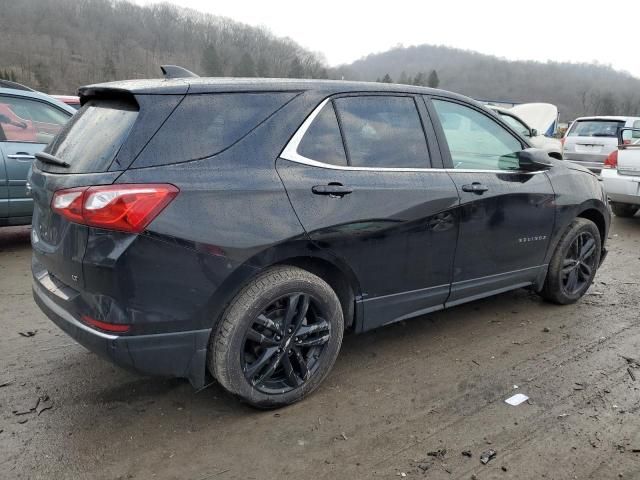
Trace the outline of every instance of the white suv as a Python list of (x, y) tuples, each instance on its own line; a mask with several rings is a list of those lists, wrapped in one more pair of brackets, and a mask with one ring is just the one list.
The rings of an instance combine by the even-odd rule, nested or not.
[(624, 128), (640, 128), (640, 117), (610, 116), (596, 116), (594, 117), (584, 117), (576, 119), (567, 131), (563, 139), (563, 158), (567, 160), (583, 166), (596, 173), (600, 173), (609, 154), (617, 149), (619, 131)]
[(613, 211), (617, 216), (626, 217), (632, 217), (640, 208), (640, 129), (624, 128), (619, 133), (619, 145), (608, 157), (604, 163), (601, 175)]

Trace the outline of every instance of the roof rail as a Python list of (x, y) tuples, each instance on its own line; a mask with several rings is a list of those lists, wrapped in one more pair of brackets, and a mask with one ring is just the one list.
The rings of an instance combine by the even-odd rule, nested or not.
[(200, 76), (182, 67), (174, 65), (161, 65), (161, 69), (165, 79), (185, 78), (192, 77), (198, 77)]
[(0, 88), (7, 88), (26, 91), (35, 91), (35, 90), (31, 88), (16, 82), (11, 81), (2, 79), (0, 79)]

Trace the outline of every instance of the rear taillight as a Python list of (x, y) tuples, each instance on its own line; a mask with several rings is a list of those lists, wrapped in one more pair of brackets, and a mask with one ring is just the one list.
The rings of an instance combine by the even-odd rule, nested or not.
[(604, 164), (603, 168), (612, 169), (616, 169), (618, 164), (618, 150), (614, 150), (609, 154), (604, 163)]
[(60, 190), (54, 193), (51, 206), (54, 211), (73, 222), (99, 228), (136, 233), (142, 232), (151, 221), (162, 211), (179, 192), (178, 188), (169, 184), (121, 184), (117, 185), (82, 187)]
[(121, 324), (115, 324), (98, 320), (91, 317), (87, 315), (83, 315), (81, 318), (82, 322), (92, 327), (106, 332), (113, 333), (126, 333), (131, 329), (131, 325)]

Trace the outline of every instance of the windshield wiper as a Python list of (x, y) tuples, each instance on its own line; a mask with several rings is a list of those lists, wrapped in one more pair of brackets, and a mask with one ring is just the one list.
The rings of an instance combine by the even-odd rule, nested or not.
[(70, 164), (50, 154), (43, 152), (39, 152), (34, 154), (37, 159), (44, 163), (63, 167), (68, 168)]

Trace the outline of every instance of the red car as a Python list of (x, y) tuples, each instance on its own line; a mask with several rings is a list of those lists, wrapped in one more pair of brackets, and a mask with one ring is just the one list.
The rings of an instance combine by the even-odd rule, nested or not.
[(51, 95), (51, 96), (64, 103), (72, 107), (77, 110), (81, 107), (80, 100), (78, 96), (62, 95)]

